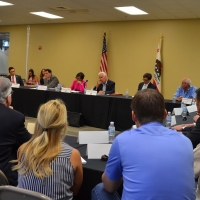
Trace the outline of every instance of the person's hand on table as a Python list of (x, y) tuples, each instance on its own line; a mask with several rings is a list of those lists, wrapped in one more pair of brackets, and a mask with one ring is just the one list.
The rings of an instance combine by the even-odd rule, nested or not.
[(178, 97), (175, 99), (178, 101), (182, 101), (183, 96), (182, 98), (182, 96)]
[(178, 130), (176, 131), (181, 131), (186, 127), (191, 127), (195, 125), (192, 123), (190, 124), (183, 124), (174, 126), (170, 129)]
[(182, 131), (182, 127), (184, 126), (182, 123), (181, 125), (177, 125), (170, 128), (178, 131)]
[(105, 94), (105, 92), (101, 90), (101, 91), (98, 92), (98, 94)]

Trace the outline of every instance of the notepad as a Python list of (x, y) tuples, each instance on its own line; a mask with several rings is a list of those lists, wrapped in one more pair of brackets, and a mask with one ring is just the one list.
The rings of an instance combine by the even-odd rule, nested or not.
[(86, 164), (88, 162), (81, 157), (81, 160), (82, 164)]

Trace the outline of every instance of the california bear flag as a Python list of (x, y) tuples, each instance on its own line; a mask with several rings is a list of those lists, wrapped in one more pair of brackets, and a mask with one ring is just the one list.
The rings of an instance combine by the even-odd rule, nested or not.
[(155, 67), (154, 72), (153, 83), (156, 87), (157, 91), (161, 92), (161, 76), (162, 70), (161, 55), (161, 49), (162, 37), (160, 36), (158, 44), (157, 52), (156, 57)]

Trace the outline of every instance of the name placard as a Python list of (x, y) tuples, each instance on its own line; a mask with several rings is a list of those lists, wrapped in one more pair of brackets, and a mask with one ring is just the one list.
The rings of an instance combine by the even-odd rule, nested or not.
[(87, 147), (87, 152), (86, 154), (88, 155), (88, 159), (100, 159), (102, 155), (106, 154), (107, 155), (109, 154), (110, 150), (112, 144), (88, 144)]
[(175, 116), (172, 116), (171, 121), (171, 126), (177, 125), (176, 124), (176, 120)]
[(36, 89), (41, 90), (47, 90), (47, 86), (42, 85), (38, 85), (38, 88)]
[(14, 88), (19, 88), (20, 86), (20, 84), (16, 84), (12, 83), (11, 87)]
[(192, 99), (186, 98), (182, 98), (182, 102), (185, 104), (191, 104), (192, 103)]
[(70, 93), (71, 93), (71, 88), (65, 88), (63, 86), (61, 92)]
[(93, 90), (86, 90), (86, 95), (95, 95), (93, 96), (97, 95), (97, 91)]
[(192, 106), (187, 106), (187, 109), (189, 113), (196, 112), (197, 110), (197, 106), (195, 105), (190, 105)]
[(108, 131), (79, 131), (78, 138), (77, 137), (79, 144), (100, 143), (109, 143), (108, 136)]
[(176, 115), (181, 115), (182, 113), (182, 108), (174, 108), (173, 113)]

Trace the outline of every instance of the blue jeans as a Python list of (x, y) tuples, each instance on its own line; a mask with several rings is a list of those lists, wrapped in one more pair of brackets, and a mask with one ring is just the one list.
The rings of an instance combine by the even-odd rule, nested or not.
[(93, 188), (91, 196), (91, 200), (120, 200), (120, 198), (117, 192), (111, 193), (107, 192), (104, 188), (103, 183), (100, 183), (98, 184)]

